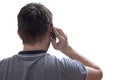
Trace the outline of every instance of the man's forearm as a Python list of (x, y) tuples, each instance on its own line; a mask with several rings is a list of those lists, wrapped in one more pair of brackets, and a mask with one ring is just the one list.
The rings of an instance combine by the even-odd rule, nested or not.
[(69, 57), (69, 58), (77, 60), (84, 64), (86, 66), (97, 69), (100, 69), (98, 66), (87, 59), (80, 54), (79, 54), (74, 50), (72, 50), (74, 49), (69, 46), (65, 51), (62, 52)]

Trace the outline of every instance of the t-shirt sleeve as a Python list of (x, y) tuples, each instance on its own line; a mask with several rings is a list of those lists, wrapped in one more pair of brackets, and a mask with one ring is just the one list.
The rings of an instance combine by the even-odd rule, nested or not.
[(61, 60), (60, 58), (60, 65), (59, 63), (61, 74), (62, 80), (85, 80), (87, 75), (87, 71), (85, 67), (81, 62), (74, 60), (66, 58), (62, 58)]

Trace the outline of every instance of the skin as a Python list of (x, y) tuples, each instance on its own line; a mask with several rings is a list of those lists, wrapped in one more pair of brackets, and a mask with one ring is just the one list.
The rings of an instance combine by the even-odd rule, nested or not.
[(53, 28), (53, 30), (56, 36), (56, 39), (57, 37), (59, 41), (57, 43), (56, 40), (51, 38), (50, 33), (50, 28), (48, 28), (48, 30), (42, 42), (37, 42), (33, 45), (25, 44), (23, 44), (24, 48), (23, 49), (24, 51), (28, 51), (29, 49), (29, 51), (36, 50), (48, 50), (50, 43), (51, 42), (53, 46), (56, 50), (58, 50), (62, 52), (70, 58), (76, 60), (77, 60), (84, 64), (86, 67), (88, 73), (86, 74), (88, 74), (86, 80), (101, 80), (103, 75), (102, 72), (102, 70), (95, 64), (83, 56), (79, 53), (76, 52), (68, 43), (67, 37), (62, 30), (62, 29), (57, 28)]

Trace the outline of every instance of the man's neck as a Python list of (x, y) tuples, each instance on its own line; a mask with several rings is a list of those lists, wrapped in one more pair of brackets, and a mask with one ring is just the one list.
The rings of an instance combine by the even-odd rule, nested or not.
[(33, 45), (28, 44), (24, 44), (23, 51), (28, 51), (39, 50), (43, 50), (47, 51), (49, 46), (50, 45), (42, 44), (37, 44), (37, 43)]

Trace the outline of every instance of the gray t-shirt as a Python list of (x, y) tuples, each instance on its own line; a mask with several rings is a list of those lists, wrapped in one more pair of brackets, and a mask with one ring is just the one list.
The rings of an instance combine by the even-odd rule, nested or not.
[[(5, 59), (1, 61), (0, 62), (0, 80), (85, 80), (87, 75), (87, 72), (85, 66), (81, 63), (79, 61), (73, 60), (66, 58), (59, 59), (54, 56), (50, 55), (46, 53), (39, 53), (35, 54), (19, 54), (15, 55), (12, 57)], [(27, 53), (27, 51), (25, 52), (24, 50), (24, 53)]]

